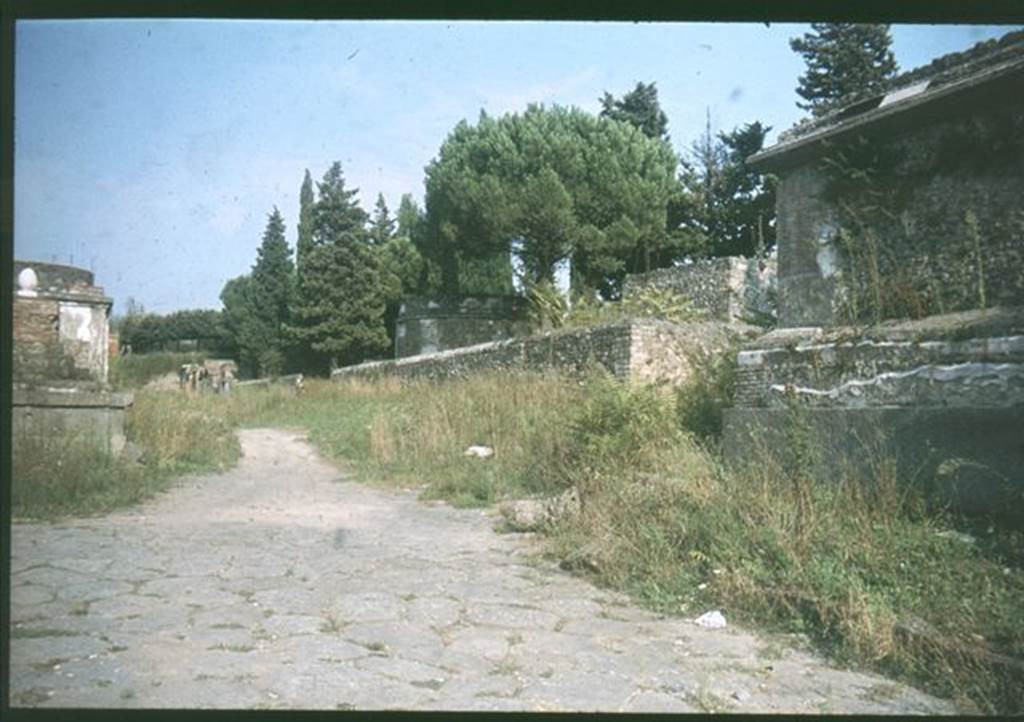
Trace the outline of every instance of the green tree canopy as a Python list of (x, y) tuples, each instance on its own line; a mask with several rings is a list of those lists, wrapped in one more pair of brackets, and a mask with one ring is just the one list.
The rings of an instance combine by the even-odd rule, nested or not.
[(260, 369), (259, 348), (263, 333), (251, 292), (252, 280), (250, 274), (244, 274), (228, 281), (222, 289), (220, 297), (223, 307), (224, 323), (234, 343), (236, 350), (235, 357), (239, 367), (239, 371), (242, 376), (251, 378), (259, 375)]
[(287, 345), (284, 329), (289, 319), (294, 290), (294, 267), (291, 257), (291, 251), (285, 239), (285, 223), (276, 206), (269, 216), (261, 245), (257, 251), (257, 259), (251, 271), (248, 291), (257, 328), (254, 337), (248, 340), (257, 346), (248, 352), (258, 360), (258, 372), (261, 376), (279, 374), (283, 370)]
[(677, 160), (667, 143), (649, 138), (629, 123), (595, 117), (578, 109), (532, 105), (524, 112), (495, 119), (482, 113), (475, 127), (464, 121), (455, 127), (426, 171), (426, 236), (421, 248), (428, 263), (437, 266), (443, 292), (506, 291), (511, 287), (511, 253), (515, 250), (523, 261), (527, 283), (551, 279), (556, 262), (570, 257), (574, 288), (596, 288), (607, 297), (616, 297), (625, 273), (653, 267), (666, 244), (666, 206), (676, 184), (673, 175)]
[(716, 257), (742, 255), (748, 257), (773, 247), (775, 240), (775, 178), (752, 170), (746, 164), (746, 159), (763, 147), (765, 137), (770, 128), (758, 122), (746, 124), (726, 133), (712, 134), (709, 121), (706, 131), (691, 147), (689, 159), (681, 164), (680, 180), (684, 189), (670, 202), (669, 223), (673, 224), (671, 234), (687, 255)]
[(387, 339), (384, 324), (385, 301), (378, 259), (369, 242), (366, 227), (367, 216), (356, 200), (357, 189), (346, 189), (340, 162), (334, 162), (318, 185), (319, 197), (313, 209), (313, 248), (309, 253), (300, 276), (288, 334), (303, 351), (303, 366), (311, 372), (326, 373), (331, 366), (352, 364), (386, 353)]
[(226, 327), (221, 312), (208, 309), (185, 309), (162, 315), (146, 312), (139, 305), (119, 320), (120, 345), (130, 345), (135, 353), (144, 353), (173, 347), (177, 341), (197, 341), (199, 348), (218, 353), (231, 353), (233, 349), (232, 339)]
[(602, 106), (601, 117), (627, 122), (643, 131), (649, 138), (668, 140), (667, 125), (667, 117), (660, 106), (655, 83), (645, 84), (639, 81), (635, 88), (618, 99), (606, 91), (600, 101)]
[(416, 203), (411, 194), (407, 193), (402, 195), (397, 213), (397, 235), (406, 239), (413, 240), (416, 233), (416, 226), (421, 222), (422, 212)]
[(807, 67), (806, 73), (800, 76), (797, 93), (808, 102), (797, 104), (800, 108), (811, 111), (813, 115), (819, 116), (830, 111), (843, 96), (883, 87), (885, 81), (896, 73), (897, 65), (891, 49), (892, 40), (888, 25), (844, 23), (812, 23), (812, 32), (790, 40), (791, 48), (804, 57)]

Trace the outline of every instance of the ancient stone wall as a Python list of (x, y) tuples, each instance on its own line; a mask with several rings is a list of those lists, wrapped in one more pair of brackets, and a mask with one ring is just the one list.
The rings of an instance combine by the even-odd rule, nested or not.
[(379, 361), (338, 369), (331, 376), (336, 379), (390, 376), (439, 380), (463, 376), (474, 372), (522, 369), (535, 370), (555, 369), (579, 374), (594, 364), (602, 366), (618, 378), (640, 381), (680, 383), (688, 377), (691, 367), (690, 355), (724, 349), (739, 338), (751, 338), (759, 332), (756, 328), (742, 324), (728, 324), (721, 322), (697, 322), (677, 324), (662, 321), (637, 319), (584, 328), (568, 329), (390, 361)]
[[(920, 125), (886, 138), (865, 129), (864, 142), (850, 141), (828, 147), (803, 164), (778, 170), (779, 305), (781, 326), (823, 325), (925, 315), (1024, 302), (1024, 216), (1020, 204), (1024, 182), (1024, 96), (1001, 98), (998, 107), (969, 108), (975, 112)], [(871, 182), (850, 181), (849, 171), (866, 170)]]
[(530, 332), (526, 299), (510, 296), (472, 296), (450, 299), (411, 298), (403, 300), (398, 315), (395, 331), (395, 357), (400, 358), (431, 353), (524, 335)]
[(69, 442), (74, 440), (93, 441), (112, 453), (120, 453), (126, 442), (124, 427), (125, 411), (131, 404), (133, 399), (131, 394), (68, 385), (63, 387), (27, 388), (15, 386), (12, 391), (12, 424), (15, 442), (20, 436), (40, 435), (59, 438)]
[(740, 256), (699, 260), (689, 265), (659, 269), (645, 273), (627, 275), (624, 285), (624, 297), (629, 298), (648, 288), (672, 290), (687, 298), (695, 309), (706, 312), (710, 318), (725, 321), (749, 321), (756, 318), (773, 317), (776, 313), (774, 295), (776, 268), (775, 259), (747, 259)]
[(969, 511), (988, 512), (1018, 507), (1024, 500), (1024, 442), (1024, 307), (1006, 307), (933, 316), (916, 321), (890, 322), (865, 329), (851, 327), (779, 329), (757, 339), (739, 353), (734, 408), (726, 413), (724, 447), (731, 458), (742, 459), (758, 436), (772, 447), (787, 448), (790, 424), (801, 418), (814, 448), (819, 448), (822, 464), (818, 471), (824, 480), (842, 473), (841, 457), (851, 464), (870, 464), (887, 455), (897, 463), (899, 477), (937, 487)]

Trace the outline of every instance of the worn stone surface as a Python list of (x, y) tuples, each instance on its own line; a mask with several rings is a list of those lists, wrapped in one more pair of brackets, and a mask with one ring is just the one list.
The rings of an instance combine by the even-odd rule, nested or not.
[(135, 509), (107, 516), (52, 524), (15, 524), (12, 530), (11, 702), (16, 707), (535, 710), (808, 712), (915, 714), (954, 713), (952, 705), (873, 675), (835, 669), (806, 651), (790, 650), (769, 664), (758, 654), (765, 644), (749, 631), (700, 629), (689, 619), (660, 617), (539, 561), (530, 536), (495, 533), (495, 513), (422, 504), (410, 493), (375, 489), (350, 482), (294, 434), (270, 430), (241, 431), (244, 457), (237, 468), (225, 474), (185, 478), (171, 491)]

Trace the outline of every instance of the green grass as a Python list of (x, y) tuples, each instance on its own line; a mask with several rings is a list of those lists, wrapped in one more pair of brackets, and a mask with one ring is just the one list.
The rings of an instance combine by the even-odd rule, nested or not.
[(12, 464), (12, 517), (23, 519), (49, 519), (70, 515), (85, 515), (101, 513), (142, 501), (167, 488), (175, 476), (188, 472), (221, 469), (235, 463), (240, 452), (237, 440), (224, 418), (195, 408), (180, 394), (138, 392), (126, 419), (126, 435), (143, 453), (143, 464), (112, 455), (88, 438), (54, 436), (44, 433), (29, 433), (18, 437), (13, 445)]
[[(1018, 530), (966, 527), (967, 522), (929, 504), (922, 491), (896, 476), (892, 459), (874, 458), (875, 479), (868, 485), (847, 478), (826, 485), (813, 478), (814, 452), (795, 413), (785, 449), (756, 445), (746, 451), (751, 463), (741, 468), (723, 466), (715, 442), (731, 383), (729, 365), (708, 363), (694, 384), (672, 394), (661, 388), (625, 385), (595, 373), (582, 382), (552, 374), (485, 374), (444, 384), (310, 380), (302, 397), (284, 387), (238, 390), (227, 397), (140, 393), (130, 417), (129, 435), (149, 450), (145, 478), (166, 479), (174, 470), (208, 468), (233, 460), (229, 429), (245, 425), (302, 428), (325, 456), (344, 463), (358, 478), (377, 483), (425, 485), (421, 495), (463, 506), (484, 506), (508, 497), (555, 493), (575, 485), (583, 502), (581, 512), (553, 526), (546, 535), (548, 554), (601, 584), (629, 591), (646, 606), (673, 613), (698, 614), (717, 607), (731, 619), (774, 631), (803, 633), (840, 663), (872, 668), (943, 695), (970, 699), (986, 713), (1024, 713), (1024, 681), (959, 649), (983, 646), (998, 654), (1024, 658), (1024, 540)], [(105, 508), (151, 491), (148, 487), (115, 493), (100, 484), (95, 492), (49, 491), (47, 504), (60, 497), (63, 507)], [(937, 646), (899, 634), (898, 622), (913, 618), (925, 620), (947, 644)], [(495, 456), (485, 460), (462, 456), (471, 443), (492, 446)], [(940, 534), (951, 529), (969, 530), (979, 540), (973, 545)], [(15, 476), (15, 509), (33, 484), (20, 484)], [(45, 459), (38, 451), (14, 460)], [(92, 492), (102, 503), (81, 501)]]
[[(729, 365), (708, 363), (700, 380), (672, 395), (659, 388), (624, 385), (596, 374), (583, 383), (549, 374), (487, 374), (442, 384), (383, 382), (310, 383), (303, 399), (270, 389), (262, 398), (237, 399), (247, 424), (301, 426), (329, 457), (345, 460), (362, 479), (427, 484), (422, 496), (462, 505), (487, 505), (508, 496), (551, 493), (576, 485), (583, 502), (583, 512), (553, 527), (546, 540), (551, 555), (602, 584), (630, 591), (644, 604), (663, 611), (697, 614), (711, 608), (721, 608), (729, 618), (781, 632), (803, 632), (839, 663), (870, 667), (944, 695), (971, 698), (984, 712), (1024, 712), (1022, 685), (991, 668), (899, 636), (896, 622), (918, 616), (949, 641), (971, 645), (980, 637), (996, 652), (1024, 657), (1024, 584), (1020, 538), (1014, 531), (994, 531), (973, 545), (939, 535), (966, 522), (930, 506), (920, 491), (894, 477), (892, 460), (876, 458), (877, 478), (868, 486), (850, 479), (831, 484), (817, 483), (810, 473), (812, 450), (800, 444), (800, 428), (792, 430), (792, 454), (764, 446), (748, 450), (753, 463), (741, 469), (723, 467), (714, 442), (731, 382)], [(496, 450), (492, 460), (468, 459), (461, 454), (469, 444), (488, 444)]]

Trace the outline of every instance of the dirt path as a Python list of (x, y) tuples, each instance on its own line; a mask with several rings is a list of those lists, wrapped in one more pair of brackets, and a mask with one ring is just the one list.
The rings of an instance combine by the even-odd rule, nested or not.
[(420, 503), (413, 494), (374, 489), (345, 480), (296, 434), (275, 430), (241, 431), (244, 457), (237, 468), (225, 474), (187, 478), (171, 492), (126, 513), (56, 524), (20, 524), (13, 526), (11, 665), (12, 706), (569, 710), (890, 713), (953, 713), (953, 706), (875, 676), (836, 670), (808, 652), (787, 650), (738, 629), (706, 630), (685, 619), (667, 619), (638, 609), (619, 596), (531, 560), (532, 544), (521, 535), (495, 533), (493, 514)]

